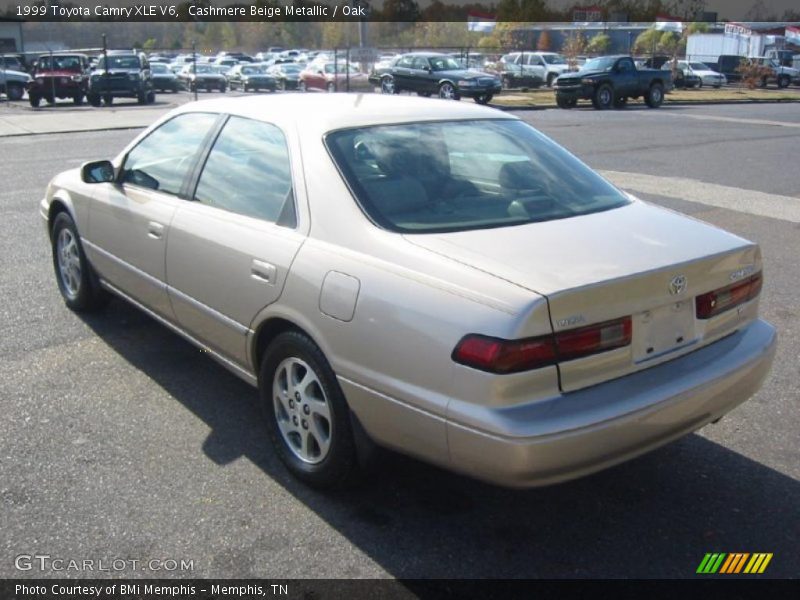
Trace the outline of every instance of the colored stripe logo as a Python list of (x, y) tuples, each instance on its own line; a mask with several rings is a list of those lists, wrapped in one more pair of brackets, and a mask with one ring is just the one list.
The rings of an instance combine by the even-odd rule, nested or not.
[(773, 556), (773, 553), (706, 553), (696, 571), (697, 574), (759, 574), (764, 573)]

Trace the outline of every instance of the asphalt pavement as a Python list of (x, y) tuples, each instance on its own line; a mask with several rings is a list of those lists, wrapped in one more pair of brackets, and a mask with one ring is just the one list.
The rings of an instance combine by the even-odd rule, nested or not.
[[(105, 312), (88, 318), (66, 310), (56, 288), (48, 243), (37, 210), (48, 180), (56, 173), (91, 159), (113, 157), (138, 131), (128, 130), (9, 137), (0, 140), (0, 268), (3, 274), (0, 341), (0, 577), (108, 576), (281, 577), (501, 577), (692, 577), (705, 552), (770, 552), (775, 554), (763, 578), (800, 575), (800, 390), (800, 263), (800, 224), (794, 217), (800, 194), (796, 157), (800, 133), (800, 113), (794, 104), (743, 106), (667, 107), (655, 111), (633, 106), (621, 111), (551, 110), (519, 114), (639, 197), (725, 228), (762, 244), (766, 277), (760, 310), (779, 329), (780, 341), (774, 368), (761, 392), (719, 422), (644, 457), (584, 479), (544, 489), (512, 491), (476, 482), (394, 454), (354, 489), (326, 494), (309, 490), (289, 476), (269, 448), (254, 391), (190, 345), (123, 302), (114, 301)], [(138, 560), (118, 571), (17, 570), (17, 556), (37, 554), (67, 560)], [(192, 562), (172, 571), (170, 560)]]

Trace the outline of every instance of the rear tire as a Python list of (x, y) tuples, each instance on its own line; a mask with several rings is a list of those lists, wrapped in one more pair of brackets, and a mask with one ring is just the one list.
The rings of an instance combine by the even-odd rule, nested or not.
[(327, 84), (326, 89), (328, 93), (333, 93), (336, 91), (336, 87), (334, 83), (332, 82), (331, 82)]
[(58, 286), (66, 305), (72, 310), (78, 312), (86, 312), (99, 309), (109, 301), (109, 294), (103, 290), (93, 269), (85, 256), (75, 224), (67, 212), (60, 212), (54, 219), (51, 236), (54, 269)]
[(309, 337), (298, 331), (287, 331), (277, 336), (270, 344), (262, 361), (259, 376), (259, 392), (271, 442), (283, 463), (294, 476), (311, 486), (319, 488), (331, 488), (346, 484), (357, 471), (358, 459), (347, 403), (333, 371), (323, 353)]
[(778, 79), (777, 84), (779, 89), (780, 88), (785, 88), (789, 86), (790, 82), (790, 77), (786, 75), (781, 75)]
[(460, 99), (457, 92), (455, 86), (449, 82), (445, 82), (439, 85), (438, 92), (438, 96), (443, 99), (458, 100)]
[(74, 105), (79, 106), (83, 105), (84, 97), (84, 96), (81, 92), (73, 97), (73, 101)]
[(41, 97), (37, 94), (33, 94), (29, 93), (29, 102), (31, 106), (35, 108), (39, 107), (41, 101)]
[(95, 94), (89, 94), (87, 98), (88, 98), (89, 103), (94, 107), (100, 107), (101, 105), (101, 99), (99, 95)]
[(657, 108), (661, 106), (664, 98), (663, 87), (660, 83), (655, 83), (651, 85), (645, 98), (645, 102), (649, 108)]
[(553, 73), (551, 73), (547, 75), (546, 83), (547, 87), (551, 87), (552, 89), (554, 81), (557, 77), (557, 75)]
[(396, 89), (395, 84), (393, 78), (389, 77), (383, 77), (381, 80), (381, 93), (386, 94), (397, 94), (398, 90)]

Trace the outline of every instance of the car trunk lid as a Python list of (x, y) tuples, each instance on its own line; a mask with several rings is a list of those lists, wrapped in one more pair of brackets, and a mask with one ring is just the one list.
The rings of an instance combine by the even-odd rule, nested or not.
[(736, 329), (752, 312), (735, 311), (737, 319), (725, 314), (706, 322), (695, 317), (694, 296), (725, 286), (760, 269), (759, 247), (741, 238), (682, 215), (637, 201), (623, 207), (588, 215), (500, 229), (486, 229), (452, 233), (405, 235), (408, 241), (547, 297), (554, 333), (572, 330), (629, 316), (632, 322), (632, 344), (596, 355), (558, 363), (562, 390), (577, 389), (654, 365), (694, 350)]

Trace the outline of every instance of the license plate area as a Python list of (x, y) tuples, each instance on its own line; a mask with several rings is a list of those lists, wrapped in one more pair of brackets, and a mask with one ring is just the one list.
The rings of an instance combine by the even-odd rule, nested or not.
[(681, 301), (642, 312), (633, 316), (633, 358), (636, 363), (645, 362), (695, 343), (693, 301)]

